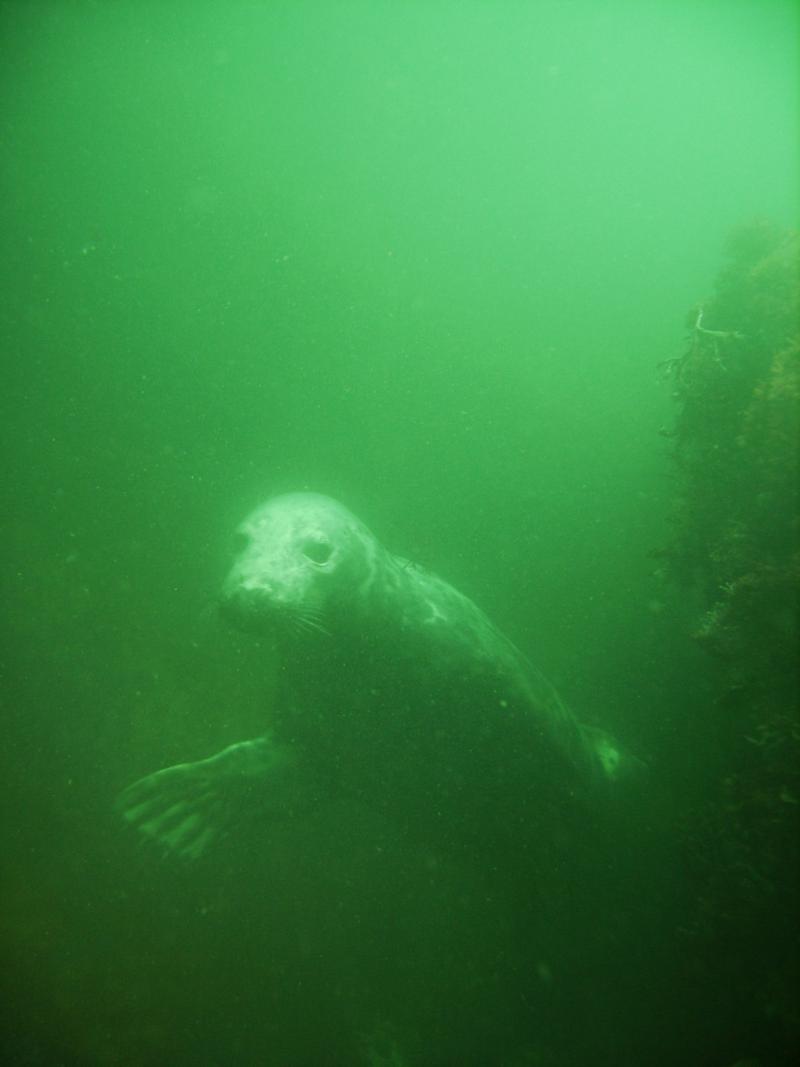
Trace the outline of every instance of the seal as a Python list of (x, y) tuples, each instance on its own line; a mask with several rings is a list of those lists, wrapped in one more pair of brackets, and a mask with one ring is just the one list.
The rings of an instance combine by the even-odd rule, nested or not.
[(293, 493), (273, 498), (253, 512), (238, 529), (244, 544), (223, 584), (221, 606), (222, 617), (243, 631), (271, 636), (281, 659), (279, 694), (264, 735), (233, 744), (205, 760), (168, 767), (135, 782), (122, 793), (117, 804), (125, 821), (170, 853), (199, 858), (245, 805), (259, 805), (266, 818), (279, 818), (337, 797), (349, 797), (388, 814), (402, 829), (420, 833), (458, 851), (531, 848), (546, 841), (567, 807), (618, 780), (630, 761), (605, 731), (582, 724), (538, 671), (472, 601), (436, 575), (386, 550), (355, 515), (333, 499), (313, 493)]

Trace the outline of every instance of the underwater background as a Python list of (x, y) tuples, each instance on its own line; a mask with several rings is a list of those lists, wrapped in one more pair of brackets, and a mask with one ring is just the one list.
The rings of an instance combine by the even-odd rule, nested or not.
[[(3, 272), (2, 298), (3, 792), (0, 934), (3, 1062), (48, 1065), (663, 1065), (770, 1067), (796, 1062), (800, 1046), (797, 892), (800, 728), (797, 717), (797, 127), (797, 5), (779, 0), (627, 2), (100, 2), (56, 0), (0, 6)], [(546, 961), (530, 956), (542, 990), (533, 1003), (511, 1005), (501, 973), (510, 916), (481, 902), (480, 872), (423, 857), (404, 841), (379, 851), (386, 832), (373, 812), (332, 810), (194, 865), (165, 860), (129, 838), (113, 811), (114, 796), (137, 776), (263, 732), (278, 665), (270, 648), (226, 630), (215, 614), (237, 522), (263, 498), (297, 488), (341, 498), (388, 548), (440, 574), (473, 599), (534, 660), (580, 717), (607, 727), (647, 764), (648, 781), (629, 800), (637, 810), (601, 852), (625, 889), (615, 896), (598, 868), (598, 914)]]

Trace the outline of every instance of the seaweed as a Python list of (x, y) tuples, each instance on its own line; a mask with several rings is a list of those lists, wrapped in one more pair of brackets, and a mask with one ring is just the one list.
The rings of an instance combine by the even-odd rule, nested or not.
[(798, 711), (798, 592), (800, 585), (798, 494), (798, 429), (800, 425), (800, 331), (798, 327), (798, 235), (761, 221), (742, 226), (731, 235), (713, 296), (690, 309), (685, 351), (665, 365), (677, 410), (674, 428), (667, 432), (673, 452), (676, 488), (671, 542), (659, 552), (673, 581), (697, 591), (699, 610), (691, 636), (710, 656), (712, 696), (705, 711), (719, 746), (716, 776), (702, 785), (699, 799), (688, 804), (680, 824), (689, 902), (684, 934), (692, 940), (693, 954), (710, 975), (723, 966), (738, 986), (739, 996), (795, 1046), (800, 1038), (800, 1020), (796, 1011), (798, 940), (796, 908), (800, 862), (800, 722)]

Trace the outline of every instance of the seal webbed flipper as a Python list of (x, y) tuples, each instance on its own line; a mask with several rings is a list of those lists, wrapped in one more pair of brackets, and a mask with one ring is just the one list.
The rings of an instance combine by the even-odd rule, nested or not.
[(215, 839), (225, 832), (228, 821), (235, 812), (237, 801), (254, 779), (268, 780), (274, 772), (281, 771), (293, 762), (289, 751), (273, 744), (269, 736), (232, 745), (212, 757), (192, 763), (183, 763), (162, 769), (131, 784), (118, 797), (116, 806), (123, 819), (145, 837), (161, 845), (165, 851), (193, 859), (198, 858)]

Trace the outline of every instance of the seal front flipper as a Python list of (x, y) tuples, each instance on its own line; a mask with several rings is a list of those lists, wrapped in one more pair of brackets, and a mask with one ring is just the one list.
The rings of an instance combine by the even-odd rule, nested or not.
[(162, 845), (167, 852), (195, 859), (224, 831), (240, 804), (254, 787), (271, 793), (273, 785), (283, 804), (296, 792), (287, 788), (286, 779), (294, 776), (296, 761), (290, 749), (274, 743), (268, 735), (260, 738), (231, 745), (212, 757), (192, 763), (177, 764), (144, 777), (126, 788), (117, 799), (116, 806), (123, 818), (144, 836)]

